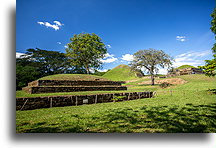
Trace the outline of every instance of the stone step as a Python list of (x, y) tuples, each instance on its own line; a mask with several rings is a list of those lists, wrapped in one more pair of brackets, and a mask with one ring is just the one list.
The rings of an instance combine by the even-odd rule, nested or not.
[(127, 90), (127, 87), (123, 86), (45, 86), (47, 87), (43, 86), (35, 86), (31, 87), (27, 86), (29, 87), (24, 87), (22, 90), (26, 92), (31, 94), (46, 93), (64, 92), (68, 92), (85, 91), (108, 91), (123, 90)]
[(96, 81), (98, 80), (92, 81), (82, 81), (78, 80), (80, 81), (63, 80), (38, 80), (28, 83), (28, 86), (56, 86), (78, 86), (82, 85), (87, 86), (94, 86), (109, 85), (122, 86), (120, 85), (125, 82), (121, 81)]

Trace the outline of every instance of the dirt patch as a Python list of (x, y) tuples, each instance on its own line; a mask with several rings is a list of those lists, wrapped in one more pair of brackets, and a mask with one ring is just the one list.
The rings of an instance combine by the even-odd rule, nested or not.
[(133, 82), (139, 81), (137, 80), (129, 80), (124, 82), (128, 83)]
[[(155, 79), (155, 84), (160, 84), (164, 82), (166, 82), (172, 84), (183, 84), (187, 82), (187, 81), (184, 80), (180, 78), (170, 78), (170, 79), (156, 80)], [(151, 84), (151, 81), (145, 81), (143, 82), (137, 84)]]

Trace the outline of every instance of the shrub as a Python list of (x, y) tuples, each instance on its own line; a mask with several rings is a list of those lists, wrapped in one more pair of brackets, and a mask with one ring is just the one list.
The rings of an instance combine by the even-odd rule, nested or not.
[(171, 84), (167, 82), (164, 82), (158, 85), (162, 88), (166, 88), (170, 86)]

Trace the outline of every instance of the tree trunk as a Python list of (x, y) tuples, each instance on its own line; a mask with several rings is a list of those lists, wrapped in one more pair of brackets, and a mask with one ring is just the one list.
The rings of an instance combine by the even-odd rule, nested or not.
[(154, 76), (155, 75), (151, 74), (151, 78), (152, 84), (150, 85), (154, 85), (155, 84), (154, 81)]
[(89, 68), (87, 64), (85, 64), (85, 66), (87, 74), (90, 74)]

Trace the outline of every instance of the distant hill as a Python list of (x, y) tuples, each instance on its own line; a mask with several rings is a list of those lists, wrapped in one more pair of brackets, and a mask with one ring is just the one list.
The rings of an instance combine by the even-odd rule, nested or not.
[(106, 78), (110, 79), (114, 81), (124, 81), (137, 78), (141, 76), (142, 76), (144, 75), (140, 72), (131, 71), (131, 69), (128, 65), (122, 64), (120, 65), (119, 65), (116, 67), (112, 69), (103, 75), (104, 78)]
[(183, 66), (179, 66), (179, 67), (175, 69), (179, 69), (190, 68), (196, 68), (196, 67), (189, 65), (181, 65)]

